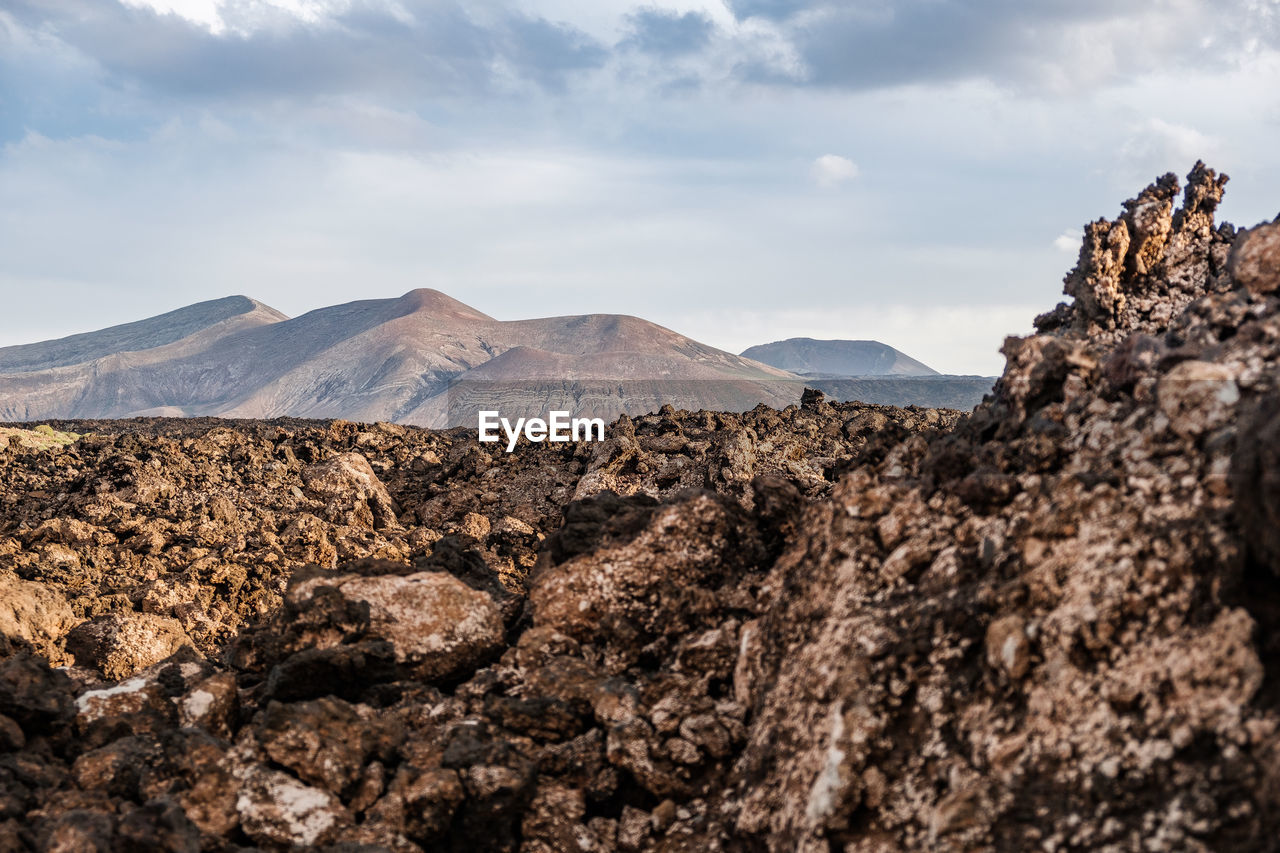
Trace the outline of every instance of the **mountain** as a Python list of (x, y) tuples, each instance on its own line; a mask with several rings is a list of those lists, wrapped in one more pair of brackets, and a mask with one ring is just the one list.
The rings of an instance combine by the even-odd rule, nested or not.
[(781, 407), (798, 400), (801, 389), (794, 374), (704, 345), (641, 318), (615, 315), (585, 315), (514, 321), (499, 321), (437, 291), (422, 288), (395, 299), (365, 300), (319, 309), (292, 319), (244, 296), (203, 303), (136, 323), (55, 341), (0, 349), (0, 419), (13, 421), (144, 416), (306, 417), (399, 422), (436, 426), (474, 424), (474, 407), (511, 409), (514, 416), (546, 412), (549, 406), (595, 416), (644, 413), (668, 403), (686, 408), (748, 409), (761, 402)]
[(810, 338), (793, 338), (785, 340), (751, 347), (743, 352), (742, 356), (785, 370), (802, 375), (818, 375), (848, 377), (859, 376), (938, 376), (938, 372), (890, 346), (876, 341), (860, 340), (817, 340)]
[(793, 338), (751, 347), (743, 352), (743, 356), (802, 376), (806, 385), (820, 390), (833, 400), (904, 406), (940, 407), (971, 411), (991, 391), (995, 381), (994, 377), (942, 374), (888, 345), (875, 341), (833, 340), (817, 340), (809, 338)]
[(0, 348), (0, 374), (21, 373), (86, 363), (119, 353), (152, 349), (210, 332), (218, 336), (287, 319), (286, 315), (245, 296), (231, 296), (182, 308), (155, 317), (94, 332), (74, 335), (53, 341)]

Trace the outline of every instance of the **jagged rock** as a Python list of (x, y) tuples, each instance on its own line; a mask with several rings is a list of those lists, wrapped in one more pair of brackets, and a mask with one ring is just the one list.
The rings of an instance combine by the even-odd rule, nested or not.
[(236, 806), (241, 826), (246, 834), (260, 843), (313, 848), (330, 840), (349, 819), (339, 801), (326, 791), (303, 784), (285, 773), (264, 768), (253, 768), (248, 774), (237, 796)]
[[(454, 678), (474, 667), (498, 649), (504, 636), (501, 613), (494, 599), (439, 571), (396, 574), (316, 574), (289, 587), (287, 612), (333, 612), (337, 621), (320, 616), (310, 626), (295, 624), (281, 655), (292, 649), (311, 655), (340, 647), (358, 637), (364, 644), (385, 644), (399, 667), (419, 678), (435, 680)], [(395, 567), (370, 564), (369, 571)]]
[(1273, 293), (1280, 288), (1280, 221), (1244, 231), (1237, 239), (1231, 251), (1227, 268), (1231, 277), (1236, 284), (1245, 288), (1254, 296), (1261, 296)]
[(303, 781), (338, 795), (352, 789), (361, 778), (363, 768), (375, 758), (389, 761), (404, 734), (394, 720), (383, 720), (370, 708), (352, 705), (334, 697), (325, 698), (286, 706), (274, 701), (267, 705), (262, 725), (255, 731), (264, 751), (275, 763), (292, 771)]
[(322, 500), (352, 511), (355, 525), (382, 528), (399, 526), (394, 504), (384, 485), (378, 478), (363, 455), (356, 453), (342, 453), (324, 462), (303, 469), (302, 476), (306, 488)]
[(234, 676), (230, 673), (216, 673), (195, 683), (188, 692), (177, 701), (180, 722), (185, 727), (199, 727), (219, 737), (230, 738), (234, 733), (238, 721), (239, 697)]
[(67, 649), (75, 658), (78, 665), (97, 668), (108, 679), (117, 680), (126, 678), (140, 670), (171, 656), (180, 649), (193, 645), (181, 626), (175, 619), (144, 613), (117, 613), (96, 618), (80, 624), (66, 636)]
[[(720, 585), (739, 578), (743, 567), (752, 567), (764, 561), (764, 550), (757, 534), (732, 505), (712, 494), (703, 494), (653, 511), (640, 531), (630, 529), (633, 522), (624, 516), (621, 528), (603, 525), (599, 532), (603, 539), (588, 553), (568, 560), (534, 577), (529, 595), (535, 625), (549, 627), (578, 641), (597, 643), (619, 657), (615, 665), (620, 667), (656, 637), (681, 634), (700, 625), (716, 605), (715, 597)], [(679, 548), (661, 547), (662, 542), (682, 542)]]
[(74, 625), (77, 621), (64, 596), (57, 591), (35, 582), (26, 581), (0, 572), (0, 635), (29, 643), (51, 659), (61, 658), (56, 645)]
[(1037, 328), (1044, 332), (1069, 331), (1075, 335), (1089, 335), (1113, 345), (1125, 334), (1162, 328), (1196, 298), (1216, 286), (1216, 272), (1223, 262), (1233, 234), (1213, 230), (1214, 213), (1228, 181), (1198, 161), (1187, 177), (1182, 206), (1174, 211), (1171, 203), (1180, 188), (1176, 176), (1168, 173), (1124, 204), (1125, 212), (1115, 220), (1099, 220), (1085, 227), (1085, 237), (1077, 265), (1065, 279), (1064, 292), (1075, 301), (1037, 319)]

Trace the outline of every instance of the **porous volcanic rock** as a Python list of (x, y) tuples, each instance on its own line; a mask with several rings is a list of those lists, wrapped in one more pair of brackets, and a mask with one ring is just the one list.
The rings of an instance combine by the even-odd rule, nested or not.
[(182, 648), (192, 644), (177, 620), (148, 613), (113, 613), (82, 622), (67, 635), (67, 649), (78, 665), (96, 668), (108, 679), (117, 680), (128, 677), (140, 670), (167, 658)]
[(56, 645), (77, 622), (62, 593), (38, 583), (22, 580), (12, 575), (0, 574), (0, 634), (10, 640), (18, 640), (33, 645), (52, 658), (57, 658)]
[[(828, 402), (814, 392), (798, 407), (733, 415), (668, 411), (613, 423), (603, 444), (521, 445), (510, 456), (465, 434), (338, 422), (53, 424), (90, 435), (64, 448), (16, 448), (0, 457), (6, 520), (0, 524), (0, 567), (62, 594), (77, 620), (144, 613), (177, 621), (198, 643), (114, 683), (83, 667), (49, 668), (61, 640), (0, 639), (0, 849), (663, 851), (1277, 850), (1280, 821), (1280, 305), (1264, 226), (1244, 234), (1212, 221), (1226, 179), (1197, 163), (1185, 187), (1168, 175), (1087, 231), (1079, 262), (1064, 284), (1073, 301), (1040, 318), (1036, 335), (1006, 341), (1007, 367), (993, 394), (970, 415)], [(348, 480), (326, 495), (307, 483), (323, 471)], [(385, 488), (389, 518), (365, 469), (345, 454), (358, 454)]]

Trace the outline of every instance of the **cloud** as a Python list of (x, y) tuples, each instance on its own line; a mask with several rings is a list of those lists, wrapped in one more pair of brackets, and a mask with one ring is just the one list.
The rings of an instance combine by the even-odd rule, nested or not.
[[(143, 91), (184, 99), (269, 99), (361, 95), (423, 99), (565, 90), (580, 78), (602, 88), (619, 83), (663, 93), (672, 85), (671, 71), (660, 63), (633, 63), (634, 53), (681, 61), (678, 78), (687, 92), (709, 84), (728, 96), (741, 84), (854, 92), (984, 80), (1011, 89), (1066, 93), (1133, 81), (1134, 77), (1168, 68), (1230, 68), (1251, 56), (1275, 54), (1280, 38), (1274, 5), (1253, 0), (1162, 0), (1119, 7), (1107, 0), (728, 0), (728, 9), (706, 0), (651, 0), (659, 6), (610, 2), (586, 15), (570, 3), (535, 4), (527, 0), (39, 0), (5, 0), (3, 15), (30, 32), (57, 41), (97, 66), (102, 83), (118, 92)], [(555, 8), (568, 22), (533, 10)], [(589, 19), (591, 35), (573, 23)]]
[(1082, 236), (1079, 229), (1069, 229), (1065, 231), (1053, 241), (1053, 246), (1058, 250), (1065, 253), (1074, 253), (1078, 251), (1081, 244)]
[(630, 33), (620, 44), (624, 47), (633, 47), (644, 52), (666, 57), (679, 56), (697, 52), (708, 44), (716, 27), (709, 17), (699, 12), (674, 13), (653, 8), (645, 8), (630, 14), (628, 18)]
[(1167, 121), (1160, 118), (1150, 118), (1135, 128), (1121, 151), (1129, 158), (1149, 168), (1165, 168), (1183, 169), (1185, 164), (1200, 160), (1213, 161), (1222, 148), (1223, 142), (1220, 138), (1203, 132), (1187, 124)]
[(850, 159), (835, 154), (828, 154), (819, 157), (814, 160), (811, 171), (814, 179), (819, 186), (829, 188), (856, 178), (859, 174), (859, 167)]
[(1147, 4), (1118, 6), (1109, 0), (898, 0), (808, 0), (731, 0), (730, 6), (740, 20), (765, 20), (793, 47), (803, 66), (799, 75), (756, 58), (744, 60), (743, 73), (749, 80), (776, 85), (805, 85), (853, 90), (983, 79), (1003, 86), (1059, 92), (1074, 92), (1171, 67), (1230, 67), (1251, 51), (1275, 50), (1280, 43), (1280, 27), (1267, 4), (1248, 0), (1160, 0)]
[(211, 32), (220, 32), (226, 27), (219, 11), (219, 0), (119, 0), (126, 7), (149, 9), (158, 13), (175, 15), (193, 23), (201, 25)]
[(147, 6), (126, 6), (112, 0), (11, 0), (8, 12), (19, 25), (57, 40), (92, 60), (116, 86), (141, 86), (151, 92), (189, 100), (329, 96), (358, 93), (415, 98), (480, 94), (529, 84), (550, 89), (562, 88), (572, 73), (602, 66), (609, 54), (604, 45), (571, 26), (502, 7), (481, 17), (459, 3), (410, 0), (394, 4), (364, 0), (336, 3), (260, 3), (253, 0), (223, 0), (217, 7), (220, 24), (211, 27), (201, 22), (208, 11), (199, 5), (183, 5), (183, 15), (156, 10), (179, 7), (175, 0), (150, 0)]
[(740, 19), (756, 17), (774, 20), (783, 20), (818, 4), (801, 0), (728, 0), (728, 5), (733, 14)]

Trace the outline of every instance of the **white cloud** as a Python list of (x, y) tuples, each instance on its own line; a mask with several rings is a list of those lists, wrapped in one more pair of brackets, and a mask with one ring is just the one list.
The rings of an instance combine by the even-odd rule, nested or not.
[(1192, 160), (1196, 158), (1210, 159), (1221, 145), (1221, 141), (1216, 137), (1202, 132), (1188, 125), (1168, 122), (1154, 117), (1147, 123), (1146, 131), (1160, 142), (1168, 154), (1183, 161)]
[(1082, 237), (1079, 229), (1069, 229), (1065, 231), (1053, 241), (1053, 246), (1060, 251), (1066, 253), (1073, 253), (1077, 252), (1080, 246)]
[[(124, 5), (136, 8), (147, 8), (161, 14), (174, 14), (202, 27), (215, 35), (222, 35), (229, 30), (240, 35), (246, 35), (272, 24), (288, 24), (300, 22), (312, 24), (326, 20), (350, 7), (350, 0), (119, 0)], [(393, 16), (402, 19), (408, 14), (393, 0), (389, 0), (384, 5)]]
[(200, 25), (215, 33), (222, 31), (225, 26), (220, 13), (221, 0), (121, 0), (122, 4), (134, 8), (147, 8), (161, 14), (173, 14)]
[(1219, 137), (1205, 133), (1187, 124), (1172, 122), (1153, 117), (1134, 128), (1122, 149), (1122, 153), (1138, 165), (1147, 167), (1148, 172), (1171, 167), (1179, 172), (1198, 159), (1213, 163), (1223, 150), (1223, 141)]
[(859, 167), (851, 160), (840, 155), (829, 154), (818, 157), (812, 164), (812, 176), (820, 187), (833, 187), (859, 176)]

